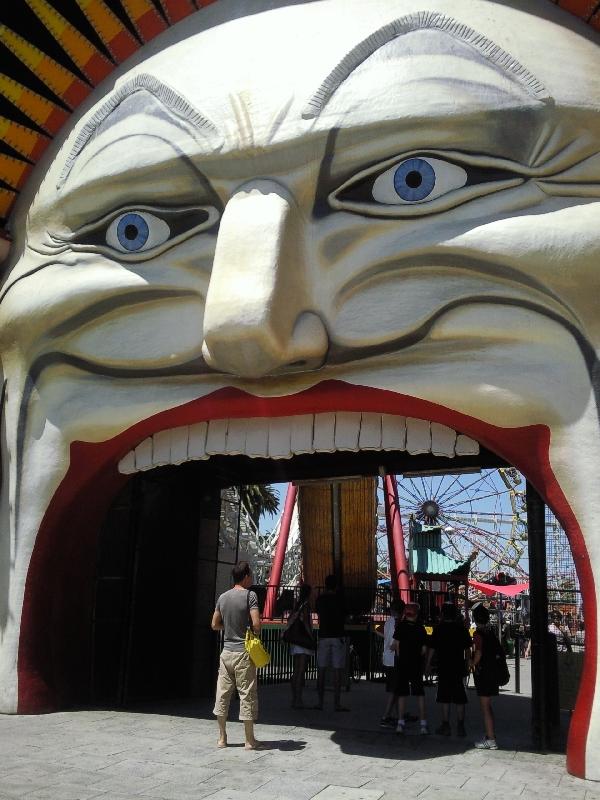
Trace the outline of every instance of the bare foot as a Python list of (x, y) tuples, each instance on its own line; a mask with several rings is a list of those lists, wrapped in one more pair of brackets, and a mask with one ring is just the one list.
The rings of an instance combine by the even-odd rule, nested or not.
[(227, 747), (227, 740), (225, 739), (219, 739), (217, 743), (217, 747), (222, 749)]
[(245, 744), (245, 749), (248, 750), (260, 750), (264, 749), (264, 745), (263, 743), (256, 740), (249, 742), (247, 741)]

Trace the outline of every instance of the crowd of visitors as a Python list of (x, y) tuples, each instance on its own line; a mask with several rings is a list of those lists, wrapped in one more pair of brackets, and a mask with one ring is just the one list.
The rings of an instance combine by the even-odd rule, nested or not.
[[(466, 737), (465, 712), (467, 702), (466, 683), (472, 673), (483, 716), (485, 735), (474, 747), (481, 749), (497, 750), (492, 701), (508, 678), (505, 658), (495, 631), (489, 625), (490, 613), (482, 603), (473, 606), (472, 615), (476, 627), (472, 637), (465, 620), (453, 603), (444, 603), (430, 635), (422, 623), (419, 604), (396, 600), (391, 605), (389, 616), (379, 633), (383, 638), (383, 663), (386, 691), (389, 696), (381, 723), (382, 727), (393, 727), (398, 735), (405, 735), (407, 722), (418, 721), (420, 735), (429, 735), (425, 703), (424, 676), (429, 676), (434, 668), (437, 674), (437, 702), (441, 711), (441, 720), (434, 733), (444, 736), (452, 735), (451, 706), (455, 707), (455, 732), (458, 737)], [(246, 635), (260, 633), (260, 620), (257, 596), (251, 589), (252, 573), (247, 562), (241, 562), (232, 569), (234, 587), (218, 598), (212, 621), (213, 630), (223, 631), (223, 649), (221, 654), (214, 711), (219, 727), (218, 747), (227, 747), (226, 722), (232, 694), (237, 691), (240, 701), (240, 719), (245, 723), (246, 749), (260, 749), (261, 745), (253, 734), (258, 707), (256, 668), (246, 644)], [(312, 627), (312, 591), (310, 586), (302, 586), (283, 635), (293, 659), (292, 692), (292, 709), (304, 708), (303, 688), (308, 660), (316, 654), (318, 670), (316, 710), (323, 710), (328, 669), (332, 670), (334, 711), (341, 712), (349, 710), (340, 703), (343, 677), (347, 665), (346, 612), (335, 576), (328, 575), (325, 582), (325, 588), (314, 604), (319, 623), (318, 641)], [(418, 716), (412, 716), (407, 709), (408, 697), (416, 697)]]

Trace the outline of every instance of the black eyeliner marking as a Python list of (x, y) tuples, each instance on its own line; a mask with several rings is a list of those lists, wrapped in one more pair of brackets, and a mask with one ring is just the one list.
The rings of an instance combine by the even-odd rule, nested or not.
[(315, 195), (312, 212), (312, 216), (315, 220), (320, 219), (334, 212), (328, 201), (328, 197), (332, 190), (333, 181), (331, 175), (331, 166), (334, 156), (336, 143), (340, 128), (332, 128), (329, 132), (327, 138), (323, 157), (320, 164), (318, 177), (316, 182)]

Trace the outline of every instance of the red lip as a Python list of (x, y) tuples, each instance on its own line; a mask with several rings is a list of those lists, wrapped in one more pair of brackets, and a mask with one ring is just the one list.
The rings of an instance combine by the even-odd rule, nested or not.
[[(73, 442), (68, 472), (49, 505), (40, 528), (32, 555), (26, 583), (18, 658), (19, 688), (19, 713), (37, 713), (58, 708), (74, 687), (60, 684), (52, 663), (67, 657), (75, 666), (85, 659), (85, 654), (76, 655), (75, 649), (86, 636), (82, 628), (81, 640), (69, 643), (60, 639), (61, 626), (73, 636), (73, 629), (87, 622), (72, 620), (72, 592), (78, 592), (84, 598), (89, 594), (93, 576), (96, 536), (107, 509), (116, 493), (128, 478), (117, 471), (118, 461), (145, 438), (157, 431), (219, 418), (289, 416), (330, 411), (366, 411), (404, 415), (442, 423), (475, 439), (523, 472), (553, 510), (568, 535), (584, 598), (587, 637), (586, 656), (580, 691), (569, 734), (568, 769), (574, 775), (585, 775), (585, 745), (594, 694), (596, 667), (596, 603), (594, 582), (585, 543), (579, 525), (552, 471), (549, 459), (550, 430), (543, 425), (508, 428), (497, 427), (431, 402), (390, 391), (363, 387), (331, 379), (297, 394), (267, 398), (262, 398), (229, 387), (142, 421), (116, 437), (101, 443)], [(75, 667), (70, 679), (78, 681)]]

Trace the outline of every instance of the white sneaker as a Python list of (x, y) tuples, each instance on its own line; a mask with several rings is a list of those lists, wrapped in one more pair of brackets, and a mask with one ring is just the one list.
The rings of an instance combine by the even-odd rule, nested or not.
[(429, 735), (429, 731), (428, 726), (426, 722), (421, 722), (420, 727), (420, 735)]
[(404, 735), (405, 733), (405, 725), (403, 721), (399, 721), (397, 724), (396, 729), (396, 734), (400, 735)]
[(496, 740), (492, 739), (484, 738), (483, 740), (474, 743), (474, 747), (477, 749), (490, 750), (498, 750), (498, 746)]

